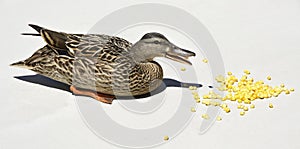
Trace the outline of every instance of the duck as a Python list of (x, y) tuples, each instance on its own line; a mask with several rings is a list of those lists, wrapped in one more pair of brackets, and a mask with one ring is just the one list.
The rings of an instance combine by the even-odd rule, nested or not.
[(150, 32), (143, 35), (141, 39), (134, 43), (132, 43), (120, 37), (101, 34), (73, 34), (55, 31), (32, 24), (28, 24), (38, 33), (24, 33), (23, 35), (41, 36), (45, 42), (45, 46), (39, 49), (28, 58), (11, 64), (13, 66), (24, 68), (46, 77), (66, 84), (70, 86), (70, 90), (74, 95), (88, 96), (104, 103), (111, 104), (114, 99), (119, 96), (135, 96), (149, 93), (157, 88), (161, 85), (163, 77), (163, 70), (160, 64), (153, 59), (157, 57), (162, 57), (188, 65), (193, 65), (188, 58), (196, 55), (194, 52), (178, 47), (167, 39), (163, 34), (156, 32)]

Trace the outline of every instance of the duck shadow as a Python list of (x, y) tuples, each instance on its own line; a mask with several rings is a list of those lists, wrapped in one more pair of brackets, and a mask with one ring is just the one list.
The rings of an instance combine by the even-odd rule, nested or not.
[[(130, 97), (132, 96), (125, 96), (119, 97), (118, 95), (118, 100), (127, 99), (136, 99), (149, 97), (160, 93), (164, 91), (167, 87), (174, 87), (189, 88), (189, 86), (195, 86), (198, 88), (202, 87), (203, 86), (202, 84), (192, 83), (186, 83), (182, 82), (172, 79), (168, 78), (164, 78), (162, 83), (158, 88), (151, 92), (146, 94), (136, 96)], [(56, 81), (47, 77), (37, 74), (38, 75), (19, 76), (15, 76), (14, 78), (27, 82), (28, 82), (45, 86), (65, 91), (72, 93), (70, 90), (70, 85)], [(207, 86), (210, 88), (212, 88), (212, 86)]]

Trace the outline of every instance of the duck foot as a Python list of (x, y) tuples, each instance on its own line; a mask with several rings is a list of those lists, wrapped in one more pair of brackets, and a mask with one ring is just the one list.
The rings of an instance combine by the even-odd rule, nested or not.
[(101, 102), (109, 104), (112, 104), (112, 102), (115, 98), (116, 97), (112, 95), (108, 95), (100, 93), (93, 91), (81, 89), (78, 89), (72, 85), (70, 86), (70, 90), (71, 90), (73, 94), (78, 95), (88, 96), (93, 98)]

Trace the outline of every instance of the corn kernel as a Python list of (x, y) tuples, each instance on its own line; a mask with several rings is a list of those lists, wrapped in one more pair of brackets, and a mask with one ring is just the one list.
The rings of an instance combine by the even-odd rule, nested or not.
[(283, 84), (281, 84), (280, 87), (284, 88), (286, 86)]
[(222, 117), (218, 116), (217, 119), (217, 121), (221, 121), (222, 119)]
[(208, 63), (208, 60), (206, 58), (202, 60), (204, 63)]
[(202, 104), (205, 104), (207, 106), (211, 105), (211, 104), (210, 100), (204, 100), (203, 99)]
[(227, 103), (226, 105), (225, 103), (220, 106), (223, 108), (227, 108)]
[(242, 110), (240, 113), (241, 116), (244, 116), (245, 114), (244, 110), (243, 112)]
[(232, 72), (227, 72), (227, 73), (230, 77), (232, 74)]
[(291, 88), (290, 91), (293, 92), (295, 91), (294, 88)]
[(210, 97), (210, 95), (203, 95), (203, 99), (209, 99)]
[(269, 103), (269, 108), (273, 108), (273, 104), (271, 103)]
[(255, 107), (254, 103), (253, 105), (252, 103), (250, 106), (251, 109), (254, 109)]
[(200, 99), (196, 99), (196, 103), (200, 103), (201, 102)]
[(185, 68), (181, 68), (181, 71), (185, 71), (187, 69)]
[(209, 119), (209, 116), (206, 114), (202, 114), (202, 118), (205, 119)]
[(248, 75), (250, 74), (250, 71), (248, 70), (244, 70), (244, 73)]
[(267, 76), (267, 80), (271, 80), (271, 76)]
[(169, 137), (168, 136), (164, 136), (164, 140), (167, 141), (169, 140)]
[(237, 108), (239, 109), (243, 109), (244, 106), (242, 104), (238, 104)]
[(196, 110), (193, 106), (191, 109), (191, 112), (196, 112)]
[(192, 90), (197, 90), (197, 87), (195, 86), (189, 86), (189, 89)]
[(224, 111), (227, 113), (229, 113), (231, 111), (230, 108), (226, 107), (225, 109), (224, 107)]
[(244, 111), (248, 111), (248, 107), (245, 106), (243, 109)]
[(290, 94), (290, 92), (291, 91), (287, 90), (286, 89), (285, 94)]

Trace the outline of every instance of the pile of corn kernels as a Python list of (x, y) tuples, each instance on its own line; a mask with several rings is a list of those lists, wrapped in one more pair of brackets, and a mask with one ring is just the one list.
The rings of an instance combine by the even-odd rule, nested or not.
[[(237, 103), (237, 109), (241, 109), (240, 114), (243, 117), (249, 109), (253, 109), (256, 107), (253, 103), (254, 100), (261, 99), (276, 97), (283, 93), (288, 94), (294, 92), (294, 88), (289, 88), (291, 89), (286, 88), (284, 84), (277, 86), (273, 87), (267, 84), (263, 80), (256, 81), (252, 78), (249, 77), (251, 71), (247, 70), (244, 70), (244, 75), (239, 79), (230, 72), (227, 73), (227, 76), (216, 76), (216, 80), (220, 85), (216, 87), (219, 91), (223, 91), (225, 93), (224, 97), (218, 94), (211, 91), (207, 94), (203, 95), (203, 99), (202, 100), (197, 92), (197, 88), (194, 86), (190, 86), (189, 89), (191, 90), (195, 100), (197, 103), (201, 103), (207, 106), (218, 106), (223, 109), (226, 113), (230, 113), (231, 110), (226, 102), (228, 101)], [(205, 119), (209, 119), (209, 115), (203, 113), (202, 118)], [(272, 79), (269, 75), (265, 78), (269, 81)], [(272, 103), (269, 103), (269, 109), (274, 107)], [(223, 120), (219, 115), (217, 118), (218, 121)], [(191, 108), (191, 112), (196, 112), (195, 108)]]
[[(215, 78), (219, 85), (217, 89), (225, 93), (225, 96), (222, 96), (212, 91), (207, 94), (203, 95), (202, 100), (197, 91), (197, 86), (189, 86), (190, 91), (191, 90), (196, 103), (201, 103), (207, 106), (213, 106), (222, 108), (224, 112), (228, 113), (232, 112), (226, 101), (237, 103), (237, 109), (240, 109), (240, 115), (243, 116), (251, 109), (255, 108), (253, 101), (258, 99), (262, 99), (276, 97), (283, 93), (287, 95), (296, 90), (293, 88), (289, 88), (291, 89), (286, 88), (284, 84), (279, 84), (281, 85), (273, 87), (267, 84), (263, 80), (256, 81), (252, 78), (249, 77), (251, 71), (247, 70), (244, 70), (244, 75), (239, 79), (235, 76), (234, 76), (232, 72), (227, 72), (227, 76), (218, 76)], [(201, 114), (201, 117), (206, 120), (210, 118), (208, 114)], [(222, 120), (222, 116), (217, 116), (216, 118), (217, 122)], [(193, 107), (190, 108), (191, 112), (196, 112), (196, 109)], [(208, 63), (208, 60), (206, 58), (201, 61), (204, 63)], [(268, 81), (272, 80), (271, 76), (267, 76), (266, 78)], [(273, 104), (269, 102), (269, 108), (274, 108)], [(169, 136), (165, 136), (164, 139), (165, 141), (169, 140)], [(186, 71), (186, 68), (181, 68), (181, 71)]]

